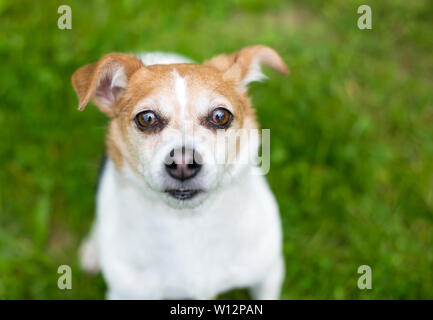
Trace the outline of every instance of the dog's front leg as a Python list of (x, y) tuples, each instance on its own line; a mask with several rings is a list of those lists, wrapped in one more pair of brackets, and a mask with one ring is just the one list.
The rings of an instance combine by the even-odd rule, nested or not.
[(112, 256), (108, 261), (104, 261), (103, 266), (103, 273), (108, 285), (108, 290), (106, 298), (112, 300), (122, 300), (126, 299), (131, 300), (148, 300), (163, 299), (162, 284), (161, 286), (160, 276), (140, 266), (137, 266), (124, 263)]
[(276, 260), (261, 281), (250, 288), (250, 292), (253, 299), (262, 300), (276, 300), (280, 298), (281, 289), (284, 278), (284, 261), (282, 255), (276, 259)]
[(99, 250), (97, 228), (97, 220), (95, 220), (93, 224), (90, 232), (87, 238), (85, 238), (80, 247), (79, 256), (81, 266), (85, 272), (92, 274), (98, 273), (100, 269), (99, 254)]

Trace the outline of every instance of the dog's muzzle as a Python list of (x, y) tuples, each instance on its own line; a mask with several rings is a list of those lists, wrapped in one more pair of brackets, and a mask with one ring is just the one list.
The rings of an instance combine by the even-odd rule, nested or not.
[(171, 150), (165, 161), (165, 169), (169, 176), (181, 183), (179, 187), (180, 188), (164, 190), (173, 197), (179, 200), (185, 200), (193, 198), (197, 194), (202, 191), (198, 189), (191, 189), (185, 186), (183, 186), (185, 182), (195, 177), (200, 171), (202, 167), (202, 158), (199, 153), (192, 149), (183, 147), (181, 148)]
[(201, 156), (194, 150), (183, 147), (180, 149), (172, 150), (166, 160), (165, 165), (166, 170), (171, 177), (177, 180), (184, 181), (192, 178), (197, 175), (201, 168)]

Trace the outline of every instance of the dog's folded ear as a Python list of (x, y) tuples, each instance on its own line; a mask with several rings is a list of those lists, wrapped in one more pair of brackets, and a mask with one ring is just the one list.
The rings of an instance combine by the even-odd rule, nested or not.
[(142, 62), (136, 57), (129, 55), (117, 53), (111, 53), (104, 56), (97, 62), (83, 66), (74, 72), (72, 76), (72, 83), (79, 100), (78, 110), (83, 110), (92, 98), (99, 109), (110, 117), (114, 115), (113, 107), (127, 87), (129, 79), (136, 70), (143, 66)]
[(259, 81), (266, 78), (261, 71), (261, 65), (264, 65), (283, 75), (287, 75), (289, 71), (285, 63), (275, 50), (269, 47), (261, 45), (252, 46), (246, 47), (239, 51), (232, 54), (222, 54), (214, 57), (204, 63), (204, 65), (211, 66), (223, 72), (223, 79), (227, 81), (234, 81), (241, 92), (245, 92), (249, 83), (255, 81)]

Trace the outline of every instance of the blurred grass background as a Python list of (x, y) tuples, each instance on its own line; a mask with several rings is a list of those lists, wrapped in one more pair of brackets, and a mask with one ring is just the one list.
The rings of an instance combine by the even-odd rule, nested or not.
[[(426, 0), (349, 1), (345, 0), (319, 1), (239, 0), (233, 1), (27, 1), (0, 0), (0, 298), (41, 299), (104, 298), (105, 285), (101, 277), (91, 277), (82, 273), (77, 262), (77, 247), (88, 230), (94, 214), (94, 191), (98, 167), (104, 148), (105, 117), (93, 106), (82, 113), (77, 111), (77, 100), (69, 79), (74, 70), (112, 51), (135, 52), (154, 50), (175, 51), (201, 61), (219, 53), (235, 51), (246, 45), (263, 44), (273, 47), (281, 54), (291, 70), (291, 75), (285, 79), (266, 70), (270, 78), (267, 83), (253, 85), (250, 92), (262, 126), (271, 129), (271, 169), (268, 178), (279, 202), (284, 230), (284, 250), (287, 267), (282, 299), (362, 299), (433, 298), (433, 117), (432, 100), (433, 42), (433, 2)], [(62, 264), (71, 265), (73, 270), (73, 289), (68, 291), (57, 290), (57, 267)], [(357, 287), (357, 267), (363, 264), (371, 265), (373, 272), (373, 289), (361, 291)], [(373, 30), (359, 30), (357, 9), (360, 4), (370, 4), (373, 14)], [(72, 30), (59, 30), (57, 9), (62, 3), (72, 6)], [(227, 298), (246, 297), (242, 290), (223, 295)]]

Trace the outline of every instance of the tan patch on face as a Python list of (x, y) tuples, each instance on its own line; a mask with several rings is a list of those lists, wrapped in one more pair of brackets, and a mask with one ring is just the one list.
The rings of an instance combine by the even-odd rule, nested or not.
[(123, 144), (122, 146), (123, 138), (121, 132), (120, 132), (118, 124), (116, 120), (112, 120), (109, 125), (108, 132), (106, 138), (107, 153), (109, 157), (115, 164), (119, 170), (122, 166), (124, 161), (121, 149), (125, 150)]
[[(174, 65), (158, 65), (141, 68), (131, 77), (128, 90), (114, 108), (115, 117), (110, 125), (107, 140), (108, 153), (118, 167), (122, 166), (125, 156), (133, 168), (137, 167), (139, 161), (138, 156), (129, 151), (143, 146), (131, 146), (127, 144), (136, 142), (128, 140), (128, 129), (135, 125), (133, 119), (138, 112), (149, 109), (161, 114), (166, 120), (170, 128), (175, 129), (182, 128), (185, 120), (192, 121), (199, 130), (203, 130), (201, 119), (220, 104), (211, 105), (216, 101), (227, 101), (233, 114), (234, 119), (230, 127), (235, 134), (236, 129), (247, 128), (257, 128), (254, 111), (246, 94), (238, 91), (234, 82), (223, 80), (222, 73), (214, 68), (208, 66), (189, 64), (178, 64)], [(180, 76), (185, 83), (186, 91), (185, 119), (182, 118), (181, 107), (176, 95), (175, 76)], [(134, 128), (144, 139), (156, 140), (154, 136), (159, 134), (152, 132), (140, 132)]]
[(233, 109), (233, 113), (239, 125), (242, 126), (244, 116), (253, 115), (254, 111), (250, 107), (250, 103), (246, 94), (239, 93), (236, 89), (235, 84), (231, 81), (224, 81), (222, 77), (222, 73), (214, 68), (202, 65), (186, 64), (177, 64), (175, 65), (159, 65), (151, 66), (138, 70), (131, 79), (128, 91), (118, 105), (118, 109), (123, 113), (132, 114), (134, 109), (140, 101), (146, 98), (152, 99), (152, 95), (158, 96), (163, 94), (171, 97), (172, 106), (160, 106), (170, 110), (170, 116), (181, 110), (177, 100), (175, 92), (173, 71), (177, 72), (179, 76), (183, 78), (186, 83), (187, 97), (186, 114), (191, 119), (195, 116), (199, 116), (196, 103), (200, 99), (202, 95), (218, 95), (228, 100)]

